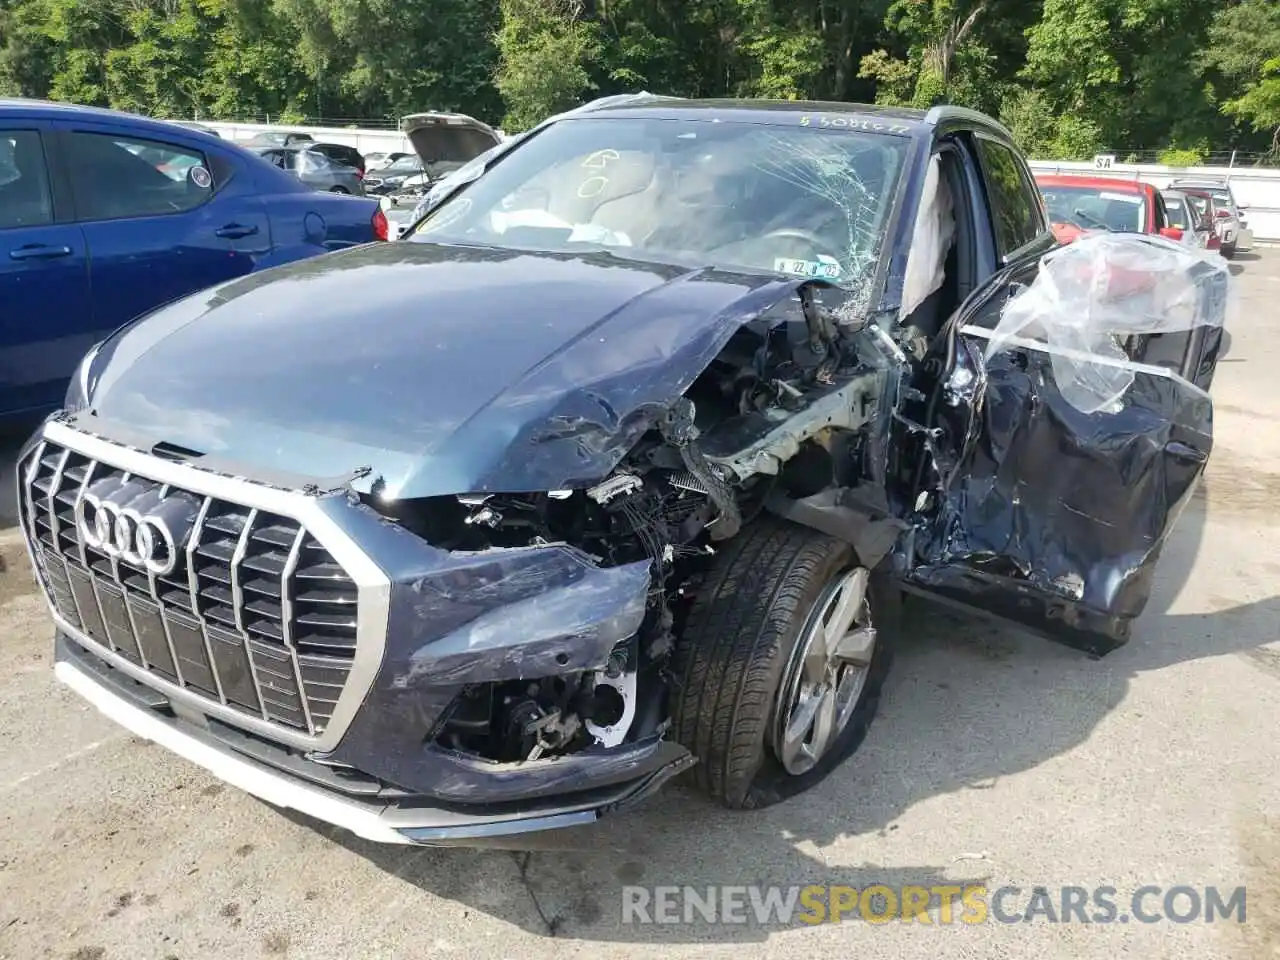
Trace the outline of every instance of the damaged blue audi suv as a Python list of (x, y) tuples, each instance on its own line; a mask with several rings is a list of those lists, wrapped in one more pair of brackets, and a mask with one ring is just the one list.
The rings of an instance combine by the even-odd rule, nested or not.
[[(692, 101), (643, 95), (612, 100), (554, 118), (449, 175), (403, 240), (364, 245), (223, 282), (157, 310), (100, 341), (79, 364), (62, 408), (45, 422), (18, 457), (21, 521), (54, 621), (57, 677), (115, 721), (258, 797), (386, 843), (454, 844), (592, 822), (641, 800), (682, 770), (726, 808), (761, 808), (810, 788), (856, 752), (875, 714), (895, 643), (895, 614), (908, 593), (1004, 619), (1097, 654), (1124, 642), (1147, 599), (1160, 547), (1211, 453), (1211, 381), (1227, 291), (1224, 266), (1151, 237), (1057, 245), (1027, 164), (995, 121), (956, 107), (914, 112), (844, 104)], [(1035, 298), (1047, 269), (1132, 320), (1126, 339), (1061, 325)], [(1152, 281), (1141, 261), (1100, 285), (1087, 256), (1136, 245), (1167, 268)], [(1035, 308), (1010, 330), (1012, 305)]]

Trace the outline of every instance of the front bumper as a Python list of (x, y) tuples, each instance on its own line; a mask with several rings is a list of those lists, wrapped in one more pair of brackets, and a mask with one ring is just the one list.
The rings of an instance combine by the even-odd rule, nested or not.
[[(602, 669), (615, 646), (640, 628), (649, 582), (647, 562), (605, 569), (563, 544), (455, 555), (437, 549), (343, 494), (248, 482), (233, 470), (163, 461), (133, 447), (52, 419), (19, 455), (21, 523), (59, 635), (57, 676), (123, 726), (174, 751), (251, 793), (385, 843), (454, 843), (584, 823), (646, 794), (692, 762), (688, 750), (664, 739), (656, 724), (636, 729), (634, 742), (520, 763), (501, 763), (443, 747), (435, 736), (456, 697), (468, 686)], [(91, 489), (120, 472), (204, 499), (177, 577), (143, 577), (135, 566), (101, 559), (79, 531), (75, 511)], [(346, 570), (324, 573), (324, 584), (345, 583), (356, 599), (353, 649), (347, 660), (328, 655), (314, 674), (299, 606), (319, 588), (297, 584), (314, 560)], [(290, 560), (277, 562), (269, 585), (282, 599), (267, 612), (253, 598), (270, 555), (253, 546), (261, 535), (277, 536), (281, 523), (296, 524)], [(222, 531), (236, 511), (246, 512), (234, 550)], [(222, 554), (225, 562), (211, 566), (203, 558)]]
[(329, 770), (279, 747), (250, 737), (205, 718), (178, 715), (166, 699), (84, 651), (63, 634), (57, 637), (55, 674), (57, 679), (133, 734), (160, 745), (211, 773), (215, 777), (275, 806), (292, 810), (345, 829), (371, 842), (436, 846), (460, 845), (594, 823), (599, 818), (645, 799), (693, 761), (682, 751), (667, 764), (635, 780), (606, 789), (584, 791), (535, 803), (521, 804), (517, 813), (495, 804), (493, 809), (434, 803), (394, 789), (375, 789), (363, 780), (344, 785), (342, 772)]

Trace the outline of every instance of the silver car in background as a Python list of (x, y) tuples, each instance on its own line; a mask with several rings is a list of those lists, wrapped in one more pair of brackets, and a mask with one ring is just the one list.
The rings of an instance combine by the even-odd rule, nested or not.
[(1177, 190), (1169, 189), (1160, 192), (1164, 203), (1168, 225), (1182, 230), (1182, 242), (1187, 245), (1203, 249), (1209, 247), (1209, 239), (1212, 234), (1212, 226), (1201, 212), (1190, 201), (1187, 195)]
[(320, 191), (359, 196), (365, 196), (363, 176), (358, 168), (342, 164), (305, 145), (295, 146), (258, 148), (253, 151), (270, 163), (291, 173), (304, 183)]
[(412, 154), (401, 152), (382, 152), (378, 151), (365, 154), (366, 166), (366, 173), (382, 169), (404, 157), (408, 156), (412, 156)]
[(399, 189), (408, 178), (424, 175), (424, 166), (422, 161), (416, 154), (408, 154), (399, 157), (385, 166), (367, 172), (365, 186), (368, 193), (378, 195), (387, 195)]
[(1236, 202), (1228, 180), (1222, 177), (1187, 177), (1173, 179), (1169, 189), (1192, 188), (1210, 194), (1214, 201), (1217, 230), (1221, 238), (1221, 253), (1230, 259), (1239, 248), (1250, 248), (1253, 244), (1253, 233), (1248, 228), (1242, 212), (1247, 206)]

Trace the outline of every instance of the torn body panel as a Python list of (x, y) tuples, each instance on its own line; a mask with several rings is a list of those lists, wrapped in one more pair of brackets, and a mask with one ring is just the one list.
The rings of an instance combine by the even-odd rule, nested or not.
[(501, 762), (439, 742), (439, 735), (471, 688), (526, 689), (540, 678), (572, 680), (583, 673), (607, 668), (614, 649), (636, 635), (644, 621), (651, 578), (648, 561), (605, 568), (564, 544), (455, 553), (434, 548), (406, 530), (357, 507), (362, 540), (392, 576), (386, 645), (379, 674), (361, 710), (336, 749), (318, 760), (339, 767), (352, 767), (417, 796), (459, 803), (498, 802), (612, 785), (653, 774), (688, 757), (688, 752), (660, 739), (652, 725), (645, 730), (633, 724), (633, 739), (605, 751), (586, 743), (578, 752), (543, 759)]
[(1101, 653), (1124, 641), (1149, 597), (1154, 566), (1167, 534), (1194, 489), (1211, 451), (1211, 404), (1207, 397), (1189, 394), (1170, 378), (1139, 374), (1128, 392), (1125, 408), (1102, 424), (1068, 403), (1054, 385), (1046, 356), (1032, 354), (1026, 369), (1008, 354), (991, 364), (979, 439), (945, 479), (935, 513), (913, 541), (909, 580), (942, 596), (977, 606), (1074, 645)]
[(817, 395), (802, 413), (779, 420), (771, 420), (764, 415), (736, 424), (737, 430), (723, 426), (702, 445), (708, 461), (720, 467), (737, 481), (758, 474), (777, 475), (786, 463), (798, 454), (803, 444), (812, 440), (825, 430), (859, 430), (877, 416), (881, 377), (877, 371), (867, 370), (850, 376)]
[[(558, 253), (416, 243), (371, 245), (285, 268), (272, 285), (253, 277), (217, 288), (117, 334), (98, 354), (104, 373), (94, 393), (93, 408), (98, 417), (128, 423), (134, 432), (200, 453), (237, 462), (252, 473), (283, 470), (329, 478), (371, 468), (353, 487), (391, 499), (477, 492), (522, 492), (586, 486), (605, 477), (668, 404), (686, 391), (740, 328), (805, 285), (805, 280), (624, 259), (605, 252)], [(290, 270), (316, 288), (303, 318), (288, 292)], [(353, 300), (364, 305), (358, 336), (349, 335)], [(414, 322), (378, 305), (413, 303)], [(536, 301), (538, 320), (522, 320)], [(280, 355), (294, 355), (297, 363), (281, 366)]]
[[(915, 401), (903, 405), (898, 426), (900, 476), (908, 475), (914, 530), (898, 551), (897, 562), (908, 588), (1021, 624), (1070, 645), (1101, 654), (1126, 641), (1150, 594), (1154, 568), (1165, 539), (1203, 472), (1212, 448), (1212, 402), (1194, 378), (1211, 369), (1227, 299), (1218, 272), (1194, 257), (1178, 262), (1185, 270), (1151, 285), (1151, 269), (1162, 262), (1133, 260), (1129, 242), (1111, 236), (1091, 253), (1087, 237), (1083, 273), (1073, 259), (1042, 267), (1040, 276), (1058, 280), (1058, 293), (1076, 283), (1110, 288), (1094, 295), (1092, 321), (1079, 315), (1080, 302), (1069, 296), (1055, 300), (1038, 280), (1019, 290), (1002, 308), (1000, 297), (988, 298), (946, 330), (923, 369), (943, 371), (940, 376), (919, 375)], [(1145, 329), (1155, 337), (1189, 333), (1162, 363), (1147, 362), (1151, 339), (1127, 342), (1133, 360), (1106, 331), (1117, 325), (1119, 335)], [(1002, 310), (998, 325), (979, 322)]]
[(406, 690), (424, 681), (446, 684), (527, 678), (559, 672), (603, 668), (613, 647), (639, 631), (650, 581), (649, 564), (644, 561), (602, 570), (568, 547), (551, 546), (522, 550), (498, 550), (475, 554), (454, 554), (448, 568), (392, 589), (391, 622), (406, 625), (398, 638), (414, 649), (406, 664), (390, 663), (389, 680), (391, 687)]
[[(727, 538), (770, 494), (792, 496), (828, 487), (839, 477), (855, 481), (858, 437), (871, 422), (898, 363), (874, 334), (834, 323), (802, 297), (780, 297), (737, 325), (679, 397), (664, 406), (648, 404), (643, 425), (612, 473), (588, 487), (389, 500), (374, 493), (362, 499), (389, 520), (383, 537), (401, 537), (408, 558), (391, 586), (389, 643), (377, 685), (331, 761), (356, 763), (366, 772), (439, 799), (475, 800), (590, 787), (688, 762), (689, 756), (663, 740), (669, 683), (664, 667), (687, 602), (683, 595), (717, 540)], [(900, 527), (878, 524), (857, 537), (870, 556), (883, 557)], [(842, 505), (841, 521), (855, 511)]]

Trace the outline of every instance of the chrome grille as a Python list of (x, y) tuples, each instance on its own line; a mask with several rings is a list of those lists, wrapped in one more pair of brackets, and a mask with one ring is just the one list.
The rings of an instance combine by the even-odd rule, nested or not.
[(196, 493), (200, 510), (175, 569), (163, 577), (87, 545), (77, 531), (76, 504), (90, 486), (115, 477), (168, 497), (178, 489), (45, 441), (20, 466), (22, 523), (56, 613), (94, 644), (178, 688), (243, 715), (309, 737), (324, 732), (352, 671), (356, 648), (359, 591), (356, 583), (326, 548), (295, 518)]

